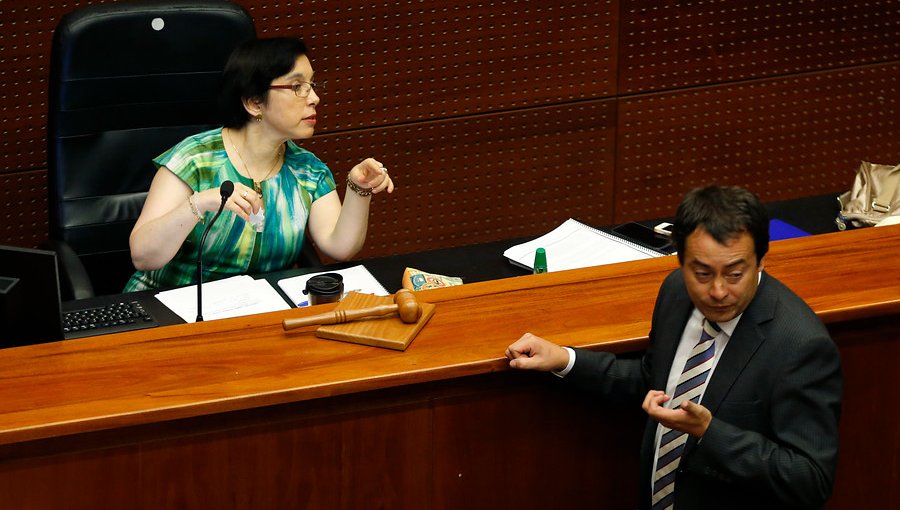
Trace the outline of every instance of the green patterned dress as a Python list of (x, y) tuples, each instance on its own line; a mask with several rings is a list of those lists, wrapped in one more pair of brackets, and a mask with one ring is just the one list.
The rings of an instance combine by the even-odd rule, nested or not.
[[(313, 201), (336, 189), (334, 178), (327, 166), (312, 153), (288, 141), (285, 148), (284, 162), (279, 172), (262, 183), (265, 212), (265, 224), (262, 232), (257, 233), (251, 225), (232, 212), (225, 210), (207, 235), (203, 252), (203, 280), (210, 281), (240, 274), (254, 274), (283, 269), (291, 266), (301, 251), (310, 207)], [(239, 174), (226, 155), (221, 127), (189, 137), (154, 160), (156, 167), (165, 166), (196, 191), (219, 187), (226, 179), (252, 188), (253, 181)], [(166, 288), (195, 283), (197, 247), (206, 224), (198, 222), (173, 259), (159, 270), (136, 272), (126, 284), (125, 292)], [(204, 215), (208, 223), (216, 212), (209, 212)]]

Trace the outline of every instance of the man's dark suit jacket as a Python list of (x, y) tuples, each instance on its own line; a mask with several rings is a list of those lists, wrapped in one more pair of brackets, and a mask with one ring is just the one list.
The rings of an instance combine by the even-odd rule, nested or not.
[[(775, 278), (763, 273), (756, 295), (745, 310), (712, 375), (701, 402), (714, 416), (702, 440), (689, 437), (675, 480), (675, 510), (821, 508), (830, 495), (834, 482), (838, 445), (838, 426), (842, 387), (839, 354), (823, 324), (805, 302)], [(641, 359), (617, 359), (613, 354), (577, 349), (576, 362), (564, 380), (602, 393), (632, 396), (639, 405), (650, 389), (664, 390), (678, 344), (694, 306), (687, 293), (680, 268), (668, 276), (661, 287), (654, 310), (648, 350)], [(650, 508), (650, 491), (657, 422), (648, 419), (641, 448), (640, 508)]]

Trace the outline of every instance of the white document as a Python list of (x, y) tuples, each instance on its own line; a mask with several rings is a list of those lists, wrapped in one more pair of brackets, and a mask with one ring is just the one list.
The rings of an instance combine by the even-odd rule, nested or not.
[(547, 255), (548, 272), (559, 271), (663, 256), (663, 254), (636, 244), (615, 235), (596, 229), (570, 218), (554, 230), (534, 240), (511, 247), (504, 252), (504, 256), (516, 264), (532, 270), (536, 248), (543, 247)]
[[(282, 310), (286, 310), (291, 308), (271, 285), (264, 279), (257, 280), (247, 275), (241, 275), (211, 282), (203, 282), (202, 293), (203, 306), (202, 311), (204, 321)], [(195, 323), (197, 315), (197, 287), (197, 285), (159, 292), (155, 297), (188, 323)]]
[(298, 306), (308, 306), (308, 297), (303, 292), (309, 279), (320, 274), (331, 273), (338, 273), (343, 277), (344, 293), (352, 292), (385, 296), (391, 295), (363, 265), (358, 265), (349, 268), (302, 275), (283, 279), (277, 282), (282, 291), (291, 299), (292, 303)]

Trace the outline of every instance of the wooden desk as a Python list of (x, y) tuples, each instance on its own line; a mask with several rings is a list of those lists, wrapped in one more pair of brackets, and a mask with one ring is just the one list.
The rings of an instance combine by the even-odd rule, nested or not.
[[(0, 508), (448, 508), (630, 508), (636, 505), (639, 439), (644, 420), (638, 402), (628, 406), (599, 404), (590, 396), (562, 392), (548, 375), (509, 371), (502, 351), (526, 330), (561, 343), (637, 354), (645, 345), (652, 305), (659, 283), (676, 264), (675, 257), (474, 284), (420, 293), (421, 300), (437, 304), (436, 314), (405, 353), (314, 338), (311, 329), (282, 332), (282, 318), (327, 310), (334, 305), (10, 349), (0, 350)], [(900, 384), (900, 226), (807, 237), (773, 243), (767, 269), (802, 295), (825, 321), (841, 350), (846, 381), (838, 482), (829, 508), (898, 508), (900, 414), (890, 395)]]

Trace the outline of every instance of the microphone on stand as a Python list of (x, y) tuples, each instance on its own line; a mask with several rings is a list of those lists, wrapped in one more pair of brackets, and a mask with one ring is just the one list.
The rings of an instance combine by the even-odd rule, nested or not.
[(203, 247), (205, 239), (212, 226), (220, 216), (228, 199), (234, 191), (234, 186), (233, 182), (229, 180), (225, 180), (220, 186), (221, 202), (218, 211), (212, 219), (207, 225), (201, 237), (198, 248), (196, 276), (197, 282), (197, 316), (196, 321), (199, 322), (203, 321), (202, 312), (202, 259)]

